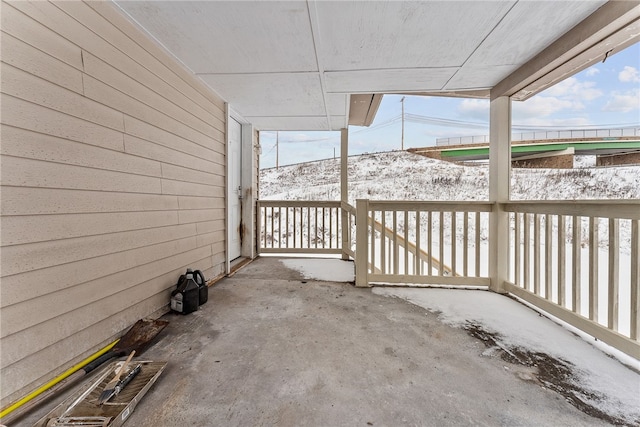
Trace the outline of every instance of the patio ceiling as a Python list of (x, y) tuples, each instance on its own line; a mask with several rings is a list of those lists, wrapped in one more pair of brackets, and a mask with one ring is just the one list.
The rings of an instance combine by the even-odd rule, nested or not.
[(335, 130), (346, 127), (349, 122), (351, 94), (417, 93), (427, 94), (469, 92), (470, 96), (488, 96), (488, 90), (506, 79), (602, 6), (606, 0), (584, 1), (366, 1), (286, 1), (282, 2), (242, 1), (116, 1), (119, 7), (243, 116), (261, 130)]

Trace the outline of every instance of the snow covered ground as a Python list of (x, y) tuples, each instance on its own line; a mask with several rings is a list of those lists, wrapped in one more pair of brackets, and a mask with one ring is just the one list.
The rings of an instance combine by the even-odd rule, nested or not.
[[(357, 198), (368, 198), (374, 200), (425, 200), (429, 201), (458, 200), (488, 200), (488, 165), (461, 166), (400, 151), (350, 157), (348, 162), (350, 203), (354, 204)], [(625, 167), (561, 169), (512, 169), (512, 200), (523, 200), (640, 199), (640, 166)], [(340, 200), (340, 159), (322, 161), (262, 170), (260, 178), (260, 198), (275, 200)], [(590, 163), (581, 160), (580, 165)]]

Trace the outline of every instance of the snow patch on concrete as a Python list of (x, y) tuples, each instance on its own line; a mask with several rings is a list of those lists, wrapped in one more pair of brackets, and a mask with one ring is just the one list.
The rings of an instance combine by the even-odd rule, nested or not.
[[(373, 288), (375, 294), (401, 298), (437, 314), (443, 323), (460, 328), (470, 324), (478, 324), (499, 337), (501, 345), (509, 349), (526, 349), (532, 352), (541, 352), (574, 365), (573, 371), (576, 380), (584, 390), (590, 391), (594, 397), (589, 403), (606, 413), (619, 418), (634, 422), (640, 419), (640, 375), (617, 361), (566, 329), (512, 299), (485, 291), (438, 289), (424, 289), (392, 288)], [(632, 364), (633, 369), (640, 369), (640, 360)]]
[(314, 280), (340, 282), (350, 282), (354, 281), (354, 266), (353, 262), (334, 259), (282, 259), (281, 261), (287, 268), (295, 270), (299, 272), (307, 279)]

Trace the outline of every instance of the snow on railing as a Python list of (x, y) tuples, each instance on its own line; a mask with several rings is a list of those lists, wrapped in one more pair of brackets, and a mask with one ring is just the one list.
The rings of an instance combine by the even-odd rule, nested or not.
[(509, 253), (510, 264), (509, 281), (504, 285), (507, 291), (601, 340), (631, 355), (640, 356), (639, 289), (640, 283), (640, 203), (636, 201), (603, 201), (569, 202), (530, 201), (505, 203), (502, 208), (509, 213), (511, 223)]
[(373, 282), (417, 284), (415, 285), (444, 284), (454, 286), (488, 286), (488, 242), (485, 230), (492, 204), (487, 202), (434, 202), (357, 200), (357, 224), (368, 224), (364, 227), (357, 226), (356, 275), (356, 286), (367, 286)]

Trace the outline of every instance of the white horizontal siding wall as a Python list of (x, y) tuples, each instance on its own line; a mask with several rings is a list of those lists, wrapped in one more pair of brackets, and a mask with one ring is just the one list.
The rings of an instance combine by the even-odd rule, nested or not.
[(16, 2), (2, 2), (1, 89), (1, 204), (0, 369), (2, 406), (99, 348), (138, 319), (165, 309), (178, 275), (188, 267), (200, 268), (209, 279), (223, 274), (225, 262), (225, 136), (225, 104), (127, 20), (108, 2)]

